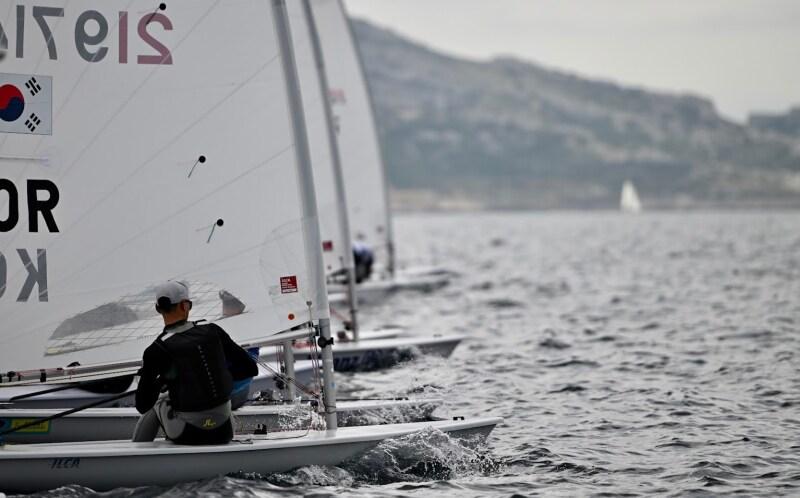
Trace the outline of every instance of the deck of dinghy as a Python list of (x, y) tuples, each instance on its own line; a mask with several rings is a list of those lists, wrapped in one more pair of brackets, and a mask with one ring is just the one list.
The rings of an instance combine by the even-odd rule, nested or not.
[(453, 437), (475, 441), (486, 437), (502, 419), (496, 417), (461, 421), (445, 421), (341, 428), (335, 431), (300, 431), (238, 437), (234, 442), (225, 445), (207, 446), (181, 446), (162, 440), (151, 443), (134, 443), (123, 441), (22, 445), (6, 445), (0, 449), (0, 489), (4, 492), (34, 492), (75, 484), (101, 491), (122, 487), (157, 485), (164, 486), (238, 472), (265, 474), (284, 472), (307, 465), (336, 465), (388, 439), (405, 436), (424, 429), (437, 429)]

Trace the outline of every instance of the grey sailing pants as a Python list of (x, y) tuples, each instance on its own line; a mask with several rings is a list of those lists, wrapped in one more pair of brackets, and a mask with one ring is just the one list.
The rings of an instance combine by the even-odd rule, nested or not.
[(163, 428), (168, 438), (176, 438), (180, 436), (183, 431), (185, 426), (185, 422), (176, 418), (171, 418), (167, 415), (170, 410), (168, 393), (162, 393), (152, 408), (142, 415), (139, 419), (135, 427), (132, 439), (133, 442), (150, 442), (154, 440), (158, 434), (159, 430)]
[(209, 429), (218, 427), (231, 418), (231, 402), (229, 401), (211, 409), (198, 412), (178, 412), (171, 410), (168, 393), (162, 393), (152, 408), (140, 417), (134, 430), (132, 442), (150, 442), (155, 439), (160, 429), (164, 430), (166, 437), (172, 440), (178, 439), (183, 433), (187, 423), (202, 429)]

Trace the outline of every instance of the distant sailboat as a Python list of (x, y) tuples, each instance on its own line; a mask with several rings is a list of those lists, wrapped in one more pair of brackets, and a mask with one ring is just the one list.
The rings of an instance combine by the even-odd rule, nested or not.
[[(367, 246), (375, 252), (375, 269), (371, 277), (357, 286), (358, 301), (362, 304), (379, 302), (392, 293), (403, 290), (432, 291), (448, 284), (451, 276), (446, 269), (433, 267), (398, 268), (395, 259), (395, 244), (385, 167), (374, 114), (374, 105), (356, 41), (342, 0), (319, 0), (312, 3), (313, 11), (322, 45), (322, 58), (328, 61), (325, 68), (329, 97), (332, 108), (346, 194), (351, 239)], [(332, 302), (342, 302), (346, 300), (347, 289), (341, 285), (333, 284), (328, 286)]]
[[(339, 335), (339, 342), (334, 350), (334, 367), (338, 371), (376, 368), (392, 364), (402, 358), (411, 357), (418, 353), (448, 356), (464, 337), (459, 335), (428, 337), (398, 337), (398, 329), (390, 329), (366, 331), (360, 329), (357, 318), (357, 298), (355, 286), (355, 273), (346, 187), (331, 105), (328, 95), (327, 69), (315, 19), (324, 14), (341, 20), (344, 28), (348, 26), (340, 4), (334, 1), (330, 10), (323, 9), (314, 15), (310, 2), (288, 2), (287, 10), (293, 30), (292, 37), (306, 118), (309, 145), (314, 173), (314, 187), (320, 215), (320, 230), (323, 237), (323, 255), (328, 283), (337, 282), (337, 276), (344, 276), (349, 315), (345, 318), (349, 323), (350, 337)], [(297, 346), (295, 353), (300, 357), (306, 357), (311, 353), (307, 344)], [(263, 354), (261, 359), (269, 361), (276, 360), (279, 353), (274, 350)], [(379, 207), (387, 206), (384, 198)], [(322, 22), (331, 23), (326, 17)], [(376, 136), (369, 132), (368, 137)]]
[(641, 202), (638, 195), (635, 187), (630, 180), (626, 180), (624, 183), (621, 191), (620, 206), (621, 211), (629, 213), (637, 213), (641, 212), (642, 208)]

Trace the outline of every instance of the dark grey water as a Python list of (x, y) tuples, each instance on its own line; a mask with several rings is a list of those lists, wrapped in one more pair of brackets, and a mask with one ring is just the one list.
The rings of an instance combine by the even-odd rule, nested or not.
[[(398, 323), (423, 333), (463, 332), (471, 338), (448, 361), (425, 359), (380, 372), (344, 376), (340, 382), (352, 395), (369, 396), (392, 394), (436, 395), (447, 399), (443, 415), (497, 415), (505, 417), (484, 448), (472, 451), (435, 432), (389, 443), (340, 468), (305, 468), (285, 475), (228, 477), (166, 489), (121, 490), (104, 496), (141, 496), (195, 494), (251, 496), (462, 496), (763, 495), (800, 495), (800, 213), (648, 213), (637, 217), (610, 213), (537, 213), (533, 214), (419, 215), (398, 217), (396, 229), (401, 259), (411, 263), (433, 261), (460, 273), (449, 287), (430, 296), (401, 295), (363, 315), (371, 325)], [(64, 488), (48, 496), (79, 496), (89, 494), (84, 488)]]

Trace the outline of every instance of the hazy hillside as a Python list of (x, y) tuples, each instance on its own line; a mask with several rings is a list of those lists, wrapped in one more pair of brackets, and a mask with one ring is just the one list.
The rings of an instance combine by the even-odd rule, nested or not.
[(710, 101), (697, 96), (664, 94), (585, 79), (513, 59), (478, 62), (448, 57), (361, 21), (354, 24), (376, 103), (376, 110), (395, 199), (402, 207), (446, 207), (539, 208), (616, 207), (624, 179), (634, 180), (646, 207), (789, 205), (800, 207), (800, 134), (792, 136), (752, 122), (747, 127), (721, 119)]
[(792, 108), (787, 114), (763, 114), (757, 113), (750, 116), (748, 120), (748, 124), (753, 127), (762, 130), (786, 135), (798, 138), (800, 138), (800, 107)]

